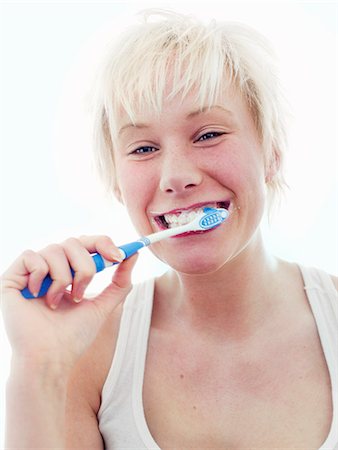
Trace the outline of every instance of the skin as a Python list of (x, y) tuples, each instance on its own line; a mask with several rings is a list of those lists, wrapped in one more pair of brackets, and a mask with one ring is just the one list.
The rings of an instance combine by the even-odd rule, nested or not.
[[(76, 239), (72, 238), (59, 245), (54, 244), (39, 252), (25, 251), (2, 276), (2, 298), (1, 307), (7, 332), (12, 348), (11, 372), (7, 386), (7, 409), (6, 448), (64, 448), (66, 444), (65, 414), (68, 383), (72, 372), (81, 358), (96, 339), (99, 332), (116, 307), (123, 302), (131, 287), (130, 274), (137, 257), (130, 258), (119, 265), (113, 276), (111, 284), (92, 301), (82, 301), (83, 290), (94, 274), (90, 253), (97, 251), (110, 261), (117, 260), (117, 249), (109, 238), (101, 236), (83, 237)], [(31, 292), (37, 292), (44, 277), (49, 270), (55, 280), (46, 296), (32, 301), (23, 301), (20, 291), (28, 284)], [(70, 260), (77, 272), (71, 293), (66, 292), (65, 288), (69, 282), (68, 274)]]
[[(159, 117), (148, 110), (140, 111), (136, 126), (128, 126), (128, 119), (122, 115), (115, 158), (118, 186), (117, 195), (125, 205), (135, 226), (141, 235), (160, 230), (154, 217), (176, 209), (188, 209), (195, 204), (229, 200), (231, 216), (223, 225), (209, 233), (164, 240), (151, 248), (172, 269), (156, 281), (154, 302), (143, 390), (144, 408), (148, 426), (158, 445), (163, 449), (180, 448), (297, 448), (318, 449), (327, 436), (332, 418), (330, 379), (313, 317), (303, 289), (303, 282), (297, 266), (273, 258), (265, 251), (259, 228), (265, 205), (267, 183), (274, 175), (272, 169), (266, 173), (259, 137), (246, 104), (238, 93), (232, 92), (219, 99), (212, 109), (199, 113), (193, 92), (183, 102), (177, 98), (165, 103)], [(100, 394), (113, 357), (124, 300), (130, 289), (130, 277), (135, 258), (123, 262), (114, 273), (112, 284), (92, 302), (77, 302), (93, 274), (89, 252), (100, 251), (106, 259), (116, 260), (116, 246), (106, 237), (98, 236), (71, 240), (36, 253), (30, 252), (21, 255), (3, 277), (4, 293), (3, 312), (13, 350), (13, 368), (8, 387), (8, 448), (48, 447), (104, 449), (96, 418), (100, 403)], [(27, 284), (33, 292), (49, 270), (57, 278), (46, 297), (32, 302), (23, 302), (19, 291)], [(69, 283), (68, 260), (77, 271), (72, 293), (64, 295), (64, 288)], [(27, 376), (35, 382), (26, 389)]]
[[(234, 212), (223, 226), (204, 236), (165, 240), (153, 246), (154, 253), (178, 272), (191, 273), (192, 269), (197, 273), (214, 271), (241, 252), (257, 229), (263, 212), (266, 186), (263, 165), (263, 156), (258, 137), (251, 117), (240, 97), (230, 96), (216, 103), (228, 105), (226, 111), (216, 105), (211, 110), (198, 114), (198, 106), (192, 94), (182, 106), (179, 98), (162, 109), (161, 120), (157, 120), (155, 114), (141, 114), (143, 124), (151, 124), (151, 126), (124, 128), (120, 134), (120, 144), (115, 156), (118, 180), (124, 180), (120, 185), (119, 195), (125, 205), (136, 228), (144, 234), (160, 230), (153, 220), (154, 213), (161, 213), (180, 208), (187, 208), (198, 203), (225, 200), (231, 200), (230, 210)], [(134, 150), (144, 146), (147, 153), (136, 154)], [(214, 137), (207, 137), (206, 133), (210, 131), (217, 133)], [(136, 211), (134, 198), (138, 198), (139, 206)], [(231, 239), (222, 239), (225, 233), (231, 235)], [(207, 258), (199, 258), (202, 253)], [(166, 132), (169, 124), (170, 133)], [(147, 183), (143, 182), (145, 176)]]

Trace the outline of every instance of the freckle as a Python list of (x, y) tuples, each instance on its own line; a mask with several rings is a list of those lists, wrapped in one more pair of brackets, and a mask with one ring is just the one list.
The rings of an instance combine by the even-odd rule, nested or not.
[(180, 378), (183, 379), (184, 377), (184, 375), (182, 374), (180, 374)]
[(197, 409), (196, 406), (193, 406), (193, 409), (196, 410)]

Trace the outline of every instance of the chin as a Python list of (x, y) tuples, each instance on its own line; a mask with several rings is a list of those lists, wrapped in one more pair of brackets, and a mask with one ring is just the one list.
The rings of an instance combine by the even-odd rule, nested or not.
[(188, 274), (193, 275), (205, 275), (213, 273), (220, 269), (225, 263), (224, 258), (212, 258), (202, 257), (200, 253), (197, 255), (181, 255), (170, 258), (164, 261), (168, 265), (174, 270), (180, 273)]

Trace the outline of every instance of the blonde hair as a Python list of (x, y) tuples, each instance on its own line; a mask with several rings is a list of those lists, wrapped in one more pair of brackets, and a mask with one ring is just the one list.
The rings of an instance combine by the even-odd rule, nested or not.
[[(113, 150), (117, 135), (116, 120), (123, 109), (134, 123), (135, 114), (141, 106), (151, 107), (155, 111), (160, 112), (165, 95), (170, 98), (179, 94), (183, 99), (194, 88), (197, 92), (200, 107), (211, 106), (215, 100), (226, 88), (235, 87), (244, 97), (252, 114), (261, 140), (266, 168), (274, 164), (278, 166), (275, 175), (267, 183), (270, 202), (277, 191), (281, 191), (284, 183), (282, 169), (283, 154), (286, 146), (283, 102), (275, 70), (274, 56), (269, 44), (261, 34), (246, 25), (230, 22), (221, 23), (214, 21), (205, 24), (195, 18), (181, 14), (159, 10), (151, 10), (144, 13), (142, 22), (126, 31), (108, 52), (98, 79), (94, 108), (94, 146), (96, 153), (99, 172), (108, 190), (114, 190), (117, 182), (114, 172)], [(171, 90), (168, 95), (167, 77), (171, 75)]]

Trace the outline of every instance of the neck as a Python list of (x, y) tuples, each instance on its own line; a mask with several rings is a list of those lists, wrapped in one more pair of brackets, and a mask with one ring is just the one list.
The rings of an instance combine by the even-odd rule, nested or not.
[(174, 291), (175, 302), (171, 302), (174, 306), (172, 311), (176, 319), (182, 321), (192, 329), (208, 330), (208, 332), (225, 333), (238, 337), (246, 335), (258, 327), (273, 305), (274, 289), (272, 281), (277, 262), (266, 253), (260, 234), (242, 252), (214, 273), (199, 275), (177, 274), (172, 272), (170, 280), (168, 284), (170, 291), (166, 292), (173, 298)]

